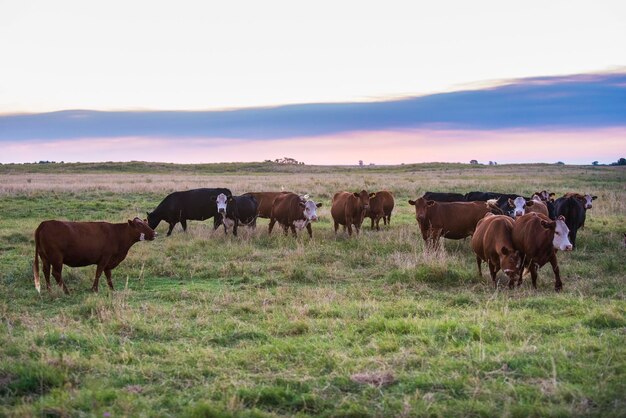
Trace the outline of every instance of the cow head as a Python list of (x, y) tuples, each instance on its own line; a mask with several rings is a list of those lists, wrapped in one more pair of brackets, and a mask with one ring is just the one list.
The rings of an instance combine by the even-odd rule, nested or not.
[(147, 212), (147, 222), (150, 228), (154, 230), (158, 225), (159, 224), (161, 219), (158, 218), (154, 213), (155, 212)]
[(212, 197), (212, 201), (213, 199), (216, 203), (217, 207), (217, 212), (222, 215), (224, 216), (226, 215), (227, 205), (229, 201), (232, 201), (232, 196), (226, 196), (225, 194), (221, 193), (216, 197)]
[(527, 204), (529, 206), (530, 206), (529, 202), (527, 203), (525, 199), (519, 196), (514, 199), (508, 199), (509, 206), (513, 208), (512, 215), (514, 219), (518, 216), (523, 216), (525, 213)]
[(546, 190), (541, 190), (543, 191), (536, 192), (532, 195), (533, 200), (536, 195), (538, 197), (540, 201), (546, 202), (552, 200), (554, 200), (555, 193), (550, 193)]
[(298, 203), (303, 209), (303, 214), (308, 222), (314, 222), (318, 220), (317, 214), (316, 213), (316, 209), (322, 206), (322, 203), (317, 203), (311, 200), (302, 201), (302, 200)]
[(132, 220), (128, 220), (128, 224), (139, 234), (139, 240), (141, 241), (146, 240), (150, 241), (154, 240), (157, 234), (149, 225), (146, 220), (142, 220), (137, 217)]
[(514, 280), (518, 275), (519, 270), (521, 266), (522, 259), (520, 255), (519, 251), (513, 249), (505, 246), (500, 249), (500, 266), (503, 271), (509, 278)]
[(368, 193), (367, 191), (363, 190), (362, 191), (357, 193), (357, 192), (353, 193), (353, 197), (354, 196), (360, 200), (363, 210), (364, 211), (368, 210), (369, 208), (370, 201), (370, 197), (374, 197), (376, 193)]
[(421, 197), (414, 201), (409, 199), (408, 204), (415, 206), (416, 219), (421, 225), (425, 221), (427, 214), (428, 208), (436, 206), (436, 202), (431, 200), (427, 200)]
[(541, 224), (544, 228), (554, 230), (553, 243), (553, 248), (557, 250), (567, 251), (571, 251), (573, 247), (569, 239), (569, 229), (566, 224), (564, 216), (560, 215), (555, 221), (548, 221), (542, 220)]
[(584, 197), (583, 204), (585, 209), (592, 209), (592, 201), (598, 198), (596, 197), (598, 196), (593, 196), (589, 194), (585, 194)]

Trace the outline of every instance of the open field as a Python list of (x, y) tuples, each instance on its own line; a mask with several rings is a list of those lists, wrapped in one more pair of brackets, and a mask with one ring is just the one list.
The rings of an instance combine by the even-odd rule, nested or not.
[[(392, 416), (626, 416), (626, 248), (621, 244), (626, 227), (626, 170), (622, 167), (578, 167), (545, 165), (475, 166), (435, 164), (386, 167), (281, 167), (271, 164), (181, 166), (137, 163), (127, 164), (0, 166), (0, 416)], [(157, 241), (137, 243), (112, 276), (117, 290), (111, 293), (101, 281), (100, 295), (89, 292), (96, 267), (64, 268), (64, 276), (72, 294), (67, 297), (54, 285), (52, 294), (37, 295), (32, 281), (33, 231), (45, 219), (125, 221), (153, 209), (169, 191), (215, 186), (228, 187), (235, 193), (284, 189), (308, 194), (323, 203), (312, 241), (304, 233), (297, 239), (267, 232), (267, 220), (261, 220), (255, 233), (242, 228), (238, 239), (212, 230), (212, 221), (190, 221), (187, 234), (178, 225), (171, 237), (165, 238), (166, 224), (159, 225)], [(549, 265), (540, 270), (537, 292), (526, 279), (521, 288), (494, 290), (487, 274), (479, 278), (469, 241), (445, 241), (443, 251), (426, 253), (408, 200), (428, 190), (447, 191), (495, 190), (528, 194), (540, 190), (592, 192), (598, 196), (572, 253), (558, 255), (565, 290), (556, 295)], [(369, 219), (359, 238), (335, 237), (331, 229), (330, 198), (336, 190), (393, 190), (397, 205), (388, 229), (369, 231)], [(382, 385), (359, 383), (350, 378), (356, 374), (392, 382)]]

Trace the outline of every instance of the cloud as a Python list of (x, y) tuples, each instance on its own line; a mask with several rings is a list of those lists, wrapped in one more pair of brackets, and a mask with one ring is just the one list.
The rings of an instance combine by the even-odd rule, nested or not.
[(536, 130), (601, 128), (626, 126), (626, 71), (609, 73), (572, 75), (559, 77), (538, 77), (508, 81), (504, 85), (476, 90), (467, 90), (385, 101), (358, 103), (320, 103), (221, 111), (102, 111), (74, 110), (36, 114), (6, 115), (0, 117), (0, 141), (33, 140), (43, 141), (66, 139), (141, 137), (258, 140), (274, 140), (338, 135), (351, 132), (396, 131), (422, 129), (435, 130), (477, 130), (528, 129)]

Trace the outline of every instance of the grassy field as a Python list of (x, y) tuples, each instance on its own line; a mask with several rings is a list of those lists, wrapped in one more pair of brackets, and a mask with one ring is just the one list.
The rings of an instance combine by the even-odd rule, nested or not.
[[(586, 167), (526, 165), (492, 167), (436, 164), (387, 167), (282, 167), (272, 164), (182, 166), (134, 163), (130, 164), (0, 165), (0, 416), (176, 416), (199, 417), (226, 416), (626, 416), (626, 250), (621, 243), (626, 227), (626, 171), (620, 167)], [(100, 295), (89, 292), (96, 267), (63, 269), (71, 294), (65, 297), (58, 287), (38, 297), (32, 281), (33, 231), (45, 219), (124, 221), (154, 208), (168, 192), (190, 188), (227, 186), (235, 193), (284, 189), (308, 194), (323, 203), (312, 241), (304, 234), (297, 239), (277, 233), (268, 237), (265, 219), (254, 232), (243, 229), (238, 239), (211, 230), (212, 221), (192, 221), (186, 234), (178, 225), (171, 237), (165, 238), (166, 225), (159, 225), (157, 241), (136, 243), (126, 260), (113, 272), (114, 293), (101, 284)], [(540, 270), (538, 291), (531, 289), (529, 277), (518, 290), (494, 289), (487, 274), (479, 278), (469, 241), (445, 241), (442, 251), (426, 253), (408, 200), (427, 191), (495, 190), (528, 194), (544, 188), (556, 192), (589, 191), (599, 196), (579, 237), (576, 252), (558, 255), (565, 289), (558, 295), (553, 290), (553, 276), (549, 265)], [(332, 234), (329, 204), (334, 191), (363, 189), (394, 191), (397, 205), (390, 226), (378, 232), (366, 228), (357, 239)]]

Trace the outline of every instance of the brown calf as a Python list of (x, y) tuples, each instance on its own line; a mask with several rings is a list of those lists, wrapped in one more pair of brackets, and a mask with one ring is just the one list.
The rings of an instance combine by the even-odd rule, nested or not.
[(391, 213), (394, 207), (394, 198), (391, 192), (387, 191), (378, 191), (370, 200), (369, 208), (364, 215), (371, 218), (371, 228), (374, 229), (374, 224), (377, 230), (380, 230), (379, 225), (380, 219), (383, 219), (384, 225), (390, 224)]
[(444, 237), (450, 239), (462, 239), (473, 234), (477, 224), (484, 216), (488, 212), (501, 212), (496, 208), (482, 201), (468, 202), (438, 202), (421, 198), (414, 200), (408, 200), (409, 204), (415, 205), (416, 219), (419, 225), (423, 238), (427, 245), (436, 246), (440, 237)]
[(494, 215), (488, 212), (478, 223), (475, 231), (472, 237), (471, 244), (473, 251), (475, 252), (479, 275), (482, 276), (481, 265), (483, 261), (487, 262), (493, 283), (497, 288), (496, 274), (501, 268), (509, 278), (509, 287), (513, 289), (521, 262), (519, 251), (515, 250), (512, 240), (512, 233), (514, 222), (509, 216), (503, 215)]
[(124, 260), (131, 246), (141, 240), (154, 240), (157, 234), (148, 225), (146, 221), (136, 218), (125, 223), (115, 224), (103, 222), (70, 222), (51, 220), (42, 222), (35, 231), (35, 255), (33, 269), (35, 287), (40, 293), (39, 263), (37, 259), (41, 258), (47, 288), (50, 292), (50, 271), (65, 293), (69, 295), (69, 291), (62, 277), (62, 266), (81, 267), (95, 264), (97, 267), (92, 290), (97, 293), (100, 275), (104, 272), (106, 276), (109, 288), (113, 291), (113, 284), (111, 280), (111, 270)]
[(272, 206), (275, 198), (282, 194), (291, 193), (290, 192), (282, 192), (253, 192), (245, 193), (244, 196), (254, 196), (258, 203), (258, 218), (270, 218), (271, 214)]
[(375, 196), (375, 193), (369, 193), (363, 189), (360, 193), (341, 192), (337, 192), (333, 197), (331, 212), (334, 222), (334, 230), (336, 234), (340, 224), (348, 230), (348, 234), (352, 236), (352, 225), (355, 225), (356, 233), (358, 234), (366, 212), (369, 208), (370, 198)]
[(283, 228), (286, 235), (290, 228), (294, 236), (298, 236), (296, 230), (300, 230), (306, 227), (309, 235), (312, 239), (312, 230), (311, 223), (318, 220), (316, 209), (322, 206), (322, 203), (318, 203), (307, 199), (294, 193), (287, 192), (281, 194), (274, 199), (270, 217), (269, 230), (269, 235), (277, 221)]

